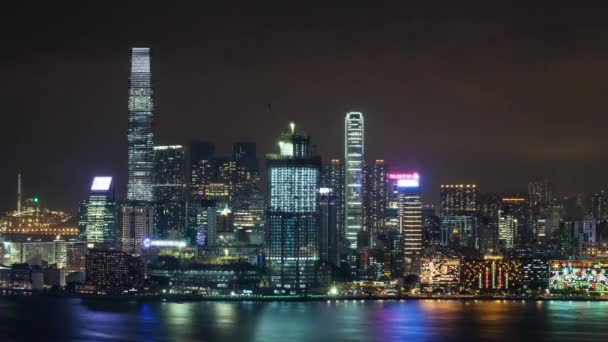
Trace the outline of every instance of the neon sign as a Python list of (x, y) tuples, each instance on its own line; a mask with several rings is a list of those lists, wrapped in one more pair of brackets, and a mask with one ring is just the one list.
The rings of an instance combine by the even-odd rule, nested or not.
[(419, 187), (419, 181), (420, 175), (416, 172), (412, 173), (392, 173), (388, 174), (388, 178), (391, 180), (396, 180), (397, 182), (397, 186), (400, 187)]

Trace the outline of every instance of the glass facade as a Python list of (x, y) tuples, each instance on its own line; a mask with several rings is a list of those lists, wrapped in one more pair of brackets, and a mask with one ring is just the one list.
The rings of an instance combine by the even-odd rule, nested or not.
[(362, 177), (362, 172), (364, 157), (364, 123), (363, 114), (359, 112), (350, 112), (346, 114), (345, 123), (345, 223), (345, 229), (347, 242), (351, 248), (357, 248), (359, 235), (363, 229), (363, 214)]
[[(98, 244), (103, 243), (113, 245), (116, 241), (116, 208), (113, 183), (111, 177), (95, 177), (92, 182), (89, 198), (86, 203), (85, 224), (85, 236), (88, 243)], [(100, 179), (104, 179), (101, 184)]]
[(128, 133), (128, 175), (127, 196), (128, 200), (137, 201), (153, 201), (152, 189), (153, 185), (153, 161), (154, 155), (153, 146), (153, 108), (153, 90), (151, 86), (150, 48), (131, 48), (131, 73), (129, 81), (129, 99), (128, 108), (129, 112)]
[(154, 178), (155, 180), (153, 188), (154, 208), (154, 223), (153, 236), (157, 239), (182, 240), (186, 238), (186, 209), (185, 192), (186, 188), (185, 179), (185, 164), (184, 151), (181, 145), (174, 145), (170, 146), (154, 146)]
[(317, 223), (318, 197), (317, 193), (320, 175), (320, 158), (311, 156), (309, 148), (309, 138), (296, 134), (293, 125), (290, 133), (282, 134), (279, 144), (281, 152), (277, 155), (268, 155), (267, 166), (269, 174), (269, 192), (270, 196), (268, 212), (268, 224), (266, 230), (266, 236), (267, 260), (272, 284), (276, 288), (291, 292), (301, 292), (310, 289), (314, 281), (314, 264), (319, 259), (318, 252)]
[(404, 270), (405, 274), (420, 274), (418, 259), (422, 252), (423, 223), (422, 222), (422, 203), (420, 190), (418, 186), (405, 186), (396, 184), (398, 196), (399, 233), (402, 235), (403, 243)]

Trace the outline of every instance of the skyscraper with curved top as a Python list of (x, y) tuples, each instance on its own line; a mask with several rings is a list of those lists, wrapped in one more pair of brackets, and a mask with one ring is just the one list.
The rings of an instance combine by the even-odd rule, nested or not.
[(363, 200), (362, 193), (362, 172), (364, 157), (364, 120), (362, 112), (350, 112), (346, 114), (345, 123), (345, 216), (344, 220), (345, 224), (345, 237), (348, 244), (352, 249), (358, 247), (358, 240), (363, 229), (363, 213), (362, 204)]
[(129, 97), (128, 108), (129, 112), (128, 133), (128, 176), (127, 199), (131, 201), (144, 201), (148, 202), (153, 200), (152, 188), (153, 184), (153, 163), (154, 159), (153, 126), (154, 113), (153, 94), (151, 83), (151, 61), (150, 48), (131, 48), (131, 72), (129, 82)]

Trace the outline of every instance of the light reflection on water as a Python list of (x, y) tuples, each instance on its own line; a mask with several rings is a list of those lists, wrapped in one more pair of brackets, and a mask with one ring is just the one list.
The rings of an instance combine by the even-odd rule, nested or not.
[(212, 302), (149, 302), (145, 303), (129, 302), (83, 301), (75, 299), (0, 297), (0, 340), (72, 340), (173, 341), (178, 340), (199, 341), (388, 341), (485, 340), (580, 340), (606, 340), (608, 336), (608, 303), (600, 302), (444, 301), (429, 300), (383, 301), (298, 302), (242, 303)]

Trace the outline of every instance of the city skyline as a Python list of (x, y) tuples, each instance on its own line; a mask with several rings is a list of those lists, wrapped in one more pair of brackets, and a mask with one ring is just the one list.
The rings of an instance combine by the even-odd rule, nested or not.
[[(167, 20), (181, 18), (195, 27), (178, 27), (173, 30), (144, 32), (144, 27), (127, 34), (113, 26), (88, 27), (99, 38), (79, 44), (81, 36), (60, 25), (34, 38), (32, 33), (42, 31), (43, 20), (24, 31), (21, 42), (9, 40), (6, 57), (0, 61), (0, 69), (6, 76), (0, 84), (7, 97), (5, 109), (15, 128), (1, 138), (2, 152), (11, 163), (0, 171), (0, 209), (14, 209), (15, 175), (21, 170), (25, 197), (36, 195), (52, 206), (75, 211), (79, 200), (87, 196), (87, 185), (92, 177), (101, 173), (115, 176), (118, 199), (126, 196), (126, 131), (128, 59), (125, 52), (132, 46), (151, 46), (155, 52), (153, 68), (158, 109), (155, 131), (159, 144), (187, 144), (192, 139), (213, 141), (223, 155), (234, 141), (257, 141), (259, 155), (273, 151), (275, 134), (291, 119), (307, 129), (325, 162), (343, 156), (342, 116), (349, 111), (361, 111), (366, 117), (366, 153), (368, 162), (384, 158), (388, 165), (424, 174), (423, 201), (437, 203), (440, 183), (477, 183), (481, 191), (526, 191), (528, 181), (544, 177), (551, 179), (558, 193), (597, 192), (606, 185), (603, 176), (607, 167), (601, 130), (603, 115), (601, 84), (605, 74), (604, 51), (591, 42), (605, 31), (593, 20), (581, 20), (580, 11), (557, 7), (538, 7), (526, 11), (513, 26), (510, 20), (519, 7), (508, 7), (490, 24), (492, 9), (478, 9), (469, 15), (457, 10), (452, 21), (442, 22), (442, 11), (428, 13), (421, 8), (347, 8), (342, 19), (320, 14), (288, 12), (284, 19), (299, 23), (314, 22), (329, 33), (329, 41), (294, 25), (284, 34), (274, 32), (262, 19), (286, 9), (253, 8), (252, 19), (243, 12), (229, 12), (224, 8), (211, 8), (231, 19), (225, 22), (214, 18), (214, 28), (194, 25), (199, 19), (170, 8)], [(361, 29), (346, 26), (360, 36), (360, 45), (346, 39), (333, 50), (326, 43), (346, 36), (340, 25), (366, 13)], [(229, 26), (240, 19), (253, 24), (250, 36), (240, 37), (241, 29)], [(63, 50), (49, 48), (57, 37), (75, 47)], [(304, 51), (315, 50), (323, 53), (307, 61), (297, 55)], [(383, 37), (393, 48), (373, 44), (376, 37)], [(402, 22), (388, 13), (405, 14), (413, 21)], [(103, 13), (83, 17), (100, 24)], [(120, 14), (116, 21), (128, 26), (128, 15)], [(289, 48), (283, 52), (272, 46), (279, 41)], [(436, 34), (453, 28), (453, 33), (444, 37)], [(228, 114), (235, 116), (228, 128), (225, 121)], [(160, 9), (152, 5), (149, 13), (159, 13)], [(465, 24), (475, 14), (481, 19)], [(435, 26), (437, 31), (420, 32)]]
[(569, 2), (541, 0), (528, 3), (316, 2), (121, 2), (119, 6), (108, 3), (7, 3), (0, 24), (0, 111), (4, 128), (0, 142), (0, 304), (0, 340), (274, 341), (495, 340), (605, 340), (608, 297), (608, 143), (604, 82), (608, 77), (608, 24), (602, 10)]

